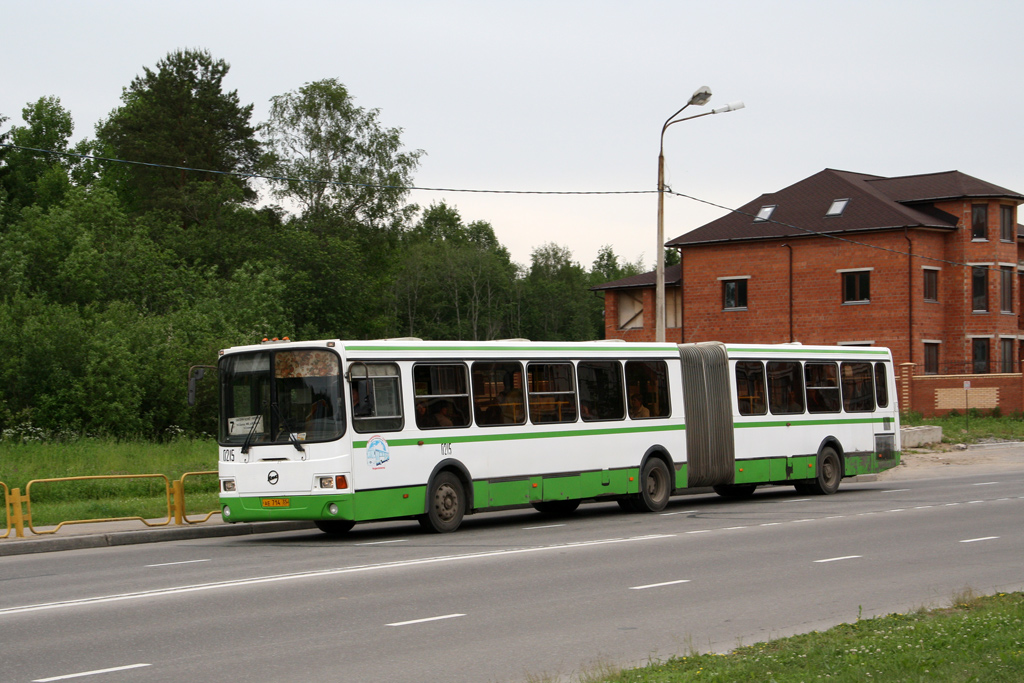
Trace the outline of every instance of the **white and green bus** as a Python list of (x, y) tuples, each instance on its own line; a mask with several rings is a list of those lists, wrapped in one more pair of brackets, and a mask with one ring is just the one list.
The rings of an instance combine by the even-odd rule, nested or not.
[(722, 496), (745, 497), (762, 485), (791, 485), (806, 493), (834, 494), (843, 477), (882, 471), (899, 463), (900, 443), (892, 356), (885, 348), (782, 345), (629, 343), (610, 341), (563, 343), (526, 341), (448, 342), (397, 339), (374, 341), (274, 341), (222, 350), (218, 368), (220, 388), (219, 459), (220, 499), (224, 521), (310, 520), (327, 533), (344, 533), (359, 521), (416, 518), (428, 531), (453, 532), (467, 513), (529, 505), (546, 514), (568, 514), (583, 501), (615, 501), (630, 511), (662, 511), (672, 494), (696, 487), (711, 487)]

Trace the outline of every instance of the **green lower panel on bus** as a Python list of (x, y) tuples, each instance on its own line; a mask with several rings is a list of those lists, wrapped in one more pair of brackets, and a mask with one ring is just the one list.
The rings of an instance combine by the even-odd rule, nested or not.
[(414, 486), (387, 489), (383, 489), (357, 492), (354, 508), (355, 520), (362, 521), (400, 517), (405, 517), (423, 514), (425, 508), (426, 486)]
[(784, 462), (784, 458), (773, 459), (741, 460), (736, 462), (736, 469), (734, 483), (738, 484), (751, 483), (757, 483), (770, 481), (773, 469), (772, 465), (776, 464), (774, 469), (778, 469), (778, 465), (776, 461), (781, 460)]
[[(333, 496), (314, 496), (308, 495), (269, 497), (221, 497), (220, 502), (224, 513), (223, 517), (225, 522), (244, 522), (267, 521), (331, 519), (352, 519), (354, 498), (353, 494), (342, 494)], [(332, 503), (338, 506), (338, 515), (329, 515), (328, 506)]]

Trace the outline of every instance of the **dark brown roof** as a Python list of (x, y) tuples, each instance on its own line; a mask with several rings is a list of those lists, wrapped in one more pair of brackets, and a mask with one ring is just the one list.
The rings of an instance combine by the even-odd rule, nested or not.
[[(613, 289), (648, 288), (656, 286), (656, 271), (649, 271), (651, 272), (636, 275), (610, 282), (590, 288), (593, 291)], [(678, 285), (680, 281), (680, 264), (667, 266), (665, 270), (665, 279), (666, 285)]]
[[(752, 240), (796, 237), (820, 233), (837, 234), (905, 228), (955, 229), (957, 218), (932, 207), (933, 201), (963, 197), (1005, 197), (1024, 202), (1024, 196), (957, 171), (893, 178), (826, 169), (779, 191), (762, 196), (725, 216), (669, 241), (666, 246), (683, 246), (735, 240)], [(829, 217), (825, 215), (835, 199), (850, 199), (841, 216)], [(768, 221), (755, 221), (756, 214), (766, 205), (776, 206)]]

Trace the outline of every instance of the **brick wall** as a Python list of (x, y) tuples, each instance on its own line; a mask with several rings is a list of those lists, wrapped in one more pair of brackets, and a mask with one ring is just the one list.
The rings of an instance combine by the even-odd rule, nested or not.
[[(900, 367), (901, 375), (898, 379), (901, 411), (913, 410), (927, 417), (946, 414), (952, 410), (962, 413), (970, 407), (987, 413), (997, 406), (1004, 415), (1024, 412), (1024, 375), (1016, 373), (980, 375), (976, 374), (958, 375), (915, 375), (916, 364), (907, 363)], [(964, 389), (965, 381), (970, 383), (970, 389)]]

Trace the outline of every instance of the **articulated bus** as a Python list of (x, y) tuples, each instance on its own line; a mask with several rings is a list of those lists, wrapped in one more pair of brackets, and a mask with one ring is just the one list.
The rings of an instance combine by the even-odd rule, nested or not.
[(224, 521), (311, 520), (326, 533), (343, 534), (359, 521), (415, 518), (428, 532), (456, 531), (466, 514), (527, 505), (549, 515), (569, 514), (583, 501), (615, 501), (628, 511), (662, 511), (673, 493), (706, 486), (725, 497), (747, 497), (762, 485), (791, 485), (805, 493), (834, 494), (843, 477), (878, 472), (899, 464), (900, 438), (893, 361), (885, 348), (703, 343), (674, 344), (603, 341), (575, 343), (525, 341), (449, 342), (393, 339), (376, 341), (274, 341), (222, 350), (218, 365), (220, 389), (219, 456), (220, 501)]

